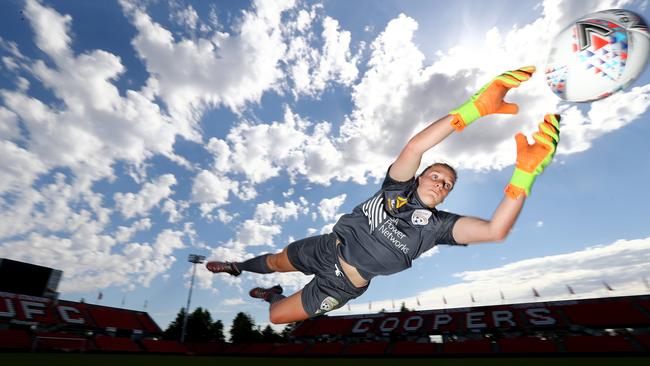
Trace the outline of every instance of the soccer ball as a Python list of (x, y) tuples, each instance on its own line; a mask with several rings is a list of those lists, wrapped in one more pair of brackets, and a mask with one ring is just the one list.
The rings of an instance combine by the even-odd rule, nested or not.
[(650, 34), (644, 20), (637, 14), (627, 10), (611, 9), (590, 14), (575, 21), (557, 35), (553, 42), (545, 71), (547, 82), (553, 92), (562, 99), (573, 102), (587, 102), (604, 98), (627, 87), (643, 72), (650, 54)]

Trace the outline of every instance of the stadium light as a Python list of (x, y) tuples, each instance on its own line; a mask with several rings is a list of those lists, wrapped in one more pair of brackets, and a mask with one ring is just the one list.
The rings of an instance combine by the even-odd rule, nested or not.
[(206, 258), (205, 256), (193, 254), (188, 255), (188, 261), (193, 264), (193, 270), (186, 308), (183, 323), (180, 342), (184, 343), (185, 339), (188, 319), (191, 299), (194, 282), (195, 275), (196, 271), (196, 264), (201, 264)]

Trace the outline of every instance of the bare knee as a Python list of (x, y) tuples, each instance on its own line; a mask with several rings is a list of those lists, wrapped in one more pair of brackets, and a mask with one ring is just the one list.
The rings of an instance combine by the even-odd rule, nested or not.
[(271, 323), (276, 324), (281, 324), (290, 323), (284, 319), (286, 319), (286, 317), (279, 314), (277, 314), (272, 311), (271, 311), (269, 319)]
[(271, 304), (269, 315), (269, 320), (274, 324), (284, 324), (307, 319), (309, 316), (303, 308), (301, 298), (302, 290), (286, 298)]
[(303, 320), (308, 318), (307, 314), (301, 311), (292, 312), (280, 311), (275, 311), (274, 312), (272, 308), (269, 315), (270, 322), (274, 324), (285, 324)]

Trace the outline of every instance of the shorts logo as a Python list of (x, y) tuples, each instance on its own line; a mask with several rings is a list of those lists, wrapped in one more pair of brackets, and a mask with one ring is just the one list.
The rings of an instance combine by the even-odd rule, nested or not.
[(411, 219), (413, 225), (427, 225), (432, 214), (432, 212), (428, 210), (420, 209), (413, 211), (413, 213)]
[(315, 312), (317, 313), (324, 312), (328, 312), (335, 309), (339, 303), (339, 301), (332, 297), (327, 296), (322, 302), (320, 306), (320, 309)]

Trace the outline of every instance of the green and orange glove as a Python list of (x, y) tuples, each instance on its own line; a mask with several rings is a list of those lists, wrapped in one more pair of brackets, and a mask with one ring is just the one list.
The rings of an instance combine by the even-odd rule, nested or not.
[(461, 131), (467, 126), (480, 117), (495, 113), (502, 114), (516, 114), (518, 111), (518, 106), (512, 103), (508, 103), (503, 100), (506, 94), (510, 89), (518, 87), (521, 83), (528, 80), (535, 71), (535, 66), (527, 66), (512, 71), (508, 71), (498, 76), (485, 85), (466, 102), (462, 105), (448, 113), (453, 116), (451, 124), (457, 131)]
[(533, 134), (534, 143), (530, 146), (526, 137), (519, 132), (515, 137), (517, 148), (517, 157), (515, 170), (511, 179), (505, 190), (506, 195), (512, 199), (516, 199), (522, 195), (529, 196), (531, 188), (536, 177), (543, 172), (553, 159), (559, 140), (559, 128), (560, 116), (556, 114), (546, 114), (543, 122), (539, 124), (539, 130)]

